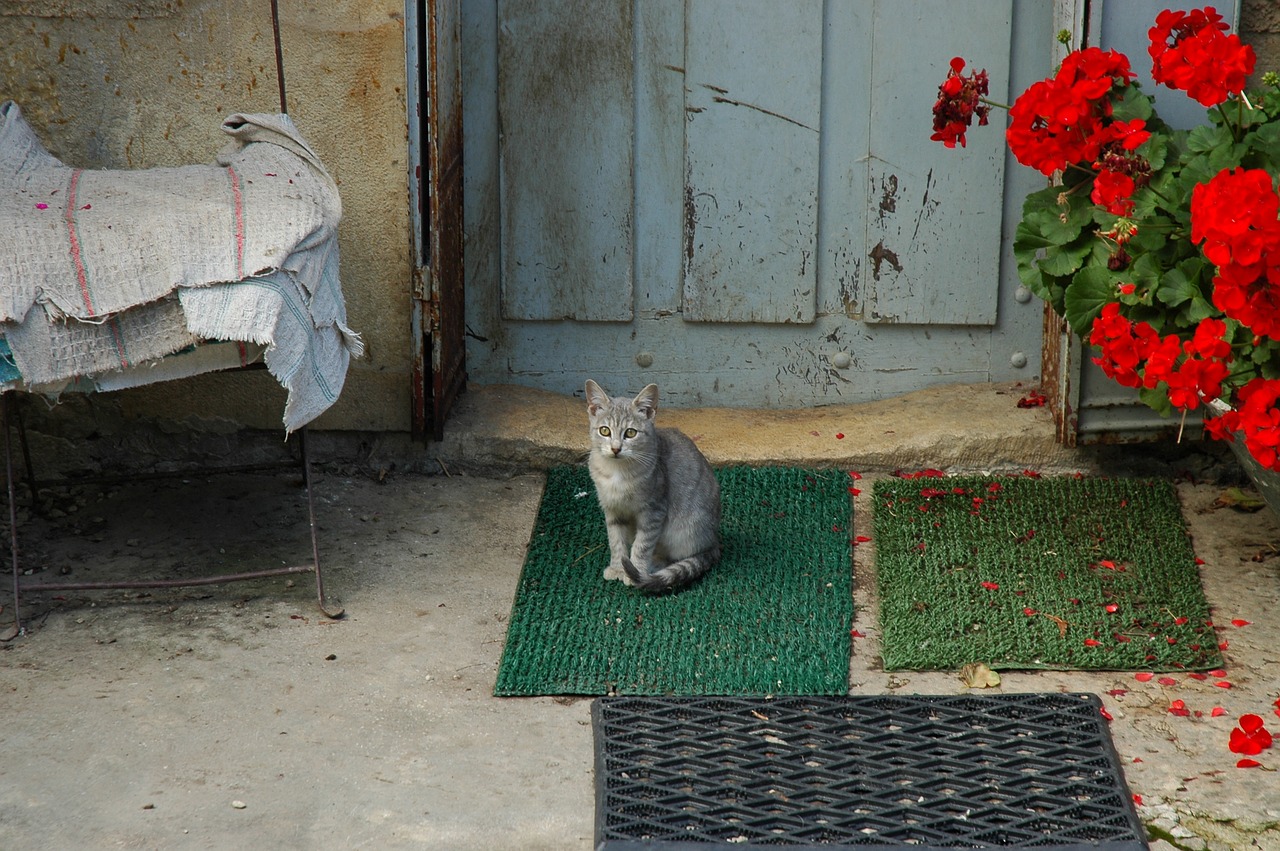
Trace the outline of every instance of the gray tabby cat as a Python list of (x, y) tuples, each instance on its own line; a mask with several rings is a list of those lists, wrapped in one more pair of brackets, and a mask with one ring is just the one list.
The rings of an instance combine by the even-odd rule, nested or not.
[(647, 591), (658, 592), (683, 586), (699, 578), (720, 561), (719, 534), (721, 506), (719, 485), (706, 459), (691, 440), (677, 429), (655, 428), (658, 386), (650, 384), (633, 399), (610, 398), (595, 381), (588, 380), (585, 385), (590, 425), (591, 447), (588, 466), (606, 519), (611, 562), (604, 572), (604, 579), (618, 579)]

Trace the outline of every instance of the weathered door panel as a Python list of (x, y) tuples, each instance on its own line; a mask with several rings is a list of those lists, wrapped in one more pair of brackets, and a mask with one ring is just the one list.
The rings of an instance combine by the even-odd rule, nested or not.
[(502, 309), (504, 318), (516, 320), (550, 320), (629, 321), (633, 316), (633, 154), (634, 146), (633, 15), (632, 0), (498, 0), (498, 100), (500, 127), (502, 238)]
[(690, 1), (686, 8), (686, 141), (684, 319), (694, 321), (812, 323), (816, 312), (816, 263), (823, 16), (821, 0), (746, 0), (732, 4)]
[[(762, 2), (743, 0), (636, 0), (590, 5), (604, 21), (588, 21), (581, 3), (516, 0), (470, 0), (463, 6), (468, 134), (467, 227), (469, 370), (474, 381), (523, 384), (573, 394), (591, 376), (618, 393), (658, 382), (664, 404), (791, 407), (877, 399), (947, 382), (1034, 381), (1041, 331), (1039, 303), (1023, 298), (1008, 248), (1022, 198), (1044, 180), (1015, 166), (1005, 177), (1000, 127), (974, 129), (967, 149), (948, 151), (929, 141), (930, 109), (952, 56), (960, 54), (997, 77), (1010, 66), (1016, 91), (1050, 72), (1051, 6), (1000, 2), (1004, 16), (987, 14), (976, 0), (947, 5), (929, 0)], [(629, 254), (634, 280), (621, 284), (611, 255), (565, 247), (569, 273), (547, 282), (526, 275), (543, 243), (526, 239), (529, 232), (554, 232), (541, 209), (564, 208), (567, 230), (580, 229)], [(586, 99), (565, 94), (585, 84), (557, 77), (554, 85), (536, 85), (559, 56), (582, 54), (578, 66), (592, 64), (580, 26), (598, 55), (630, 56), (630, 74), (610, 63), (604, 75), (614, 81)], [(567, 206), (561, 184), (540, 172), (549, 156), (560, 172), (609, 176), (608, 213)], [(880, 282), (871, 279), (874, 248), (882, 242), (898, 256), (912, 290), (896, 292), (882, 255)], [(631, 120), (625, 144), (605, 145), (591, 133), (624, 120)], [(882, 181), (898, 176), (896, 208), (881, 215)], [(894, 95), (895, 80), (912, 74), (917, 93)], [(884, 49), (920, 64), (919, 72), (897, 68)], [(911, 146), (941, 163), (930, 177)], [(526, 18), (553, 6), (550, 19), (533, 28)], [(560, 134), (577, 137), (567, 151), (556, 148)], [(873, 127), (873, 105), (892, 114)], [(949, 170), (973, 195), (947, 184)], [(876, 68), (898, 77), (879, 83)], [(517, 40), (540, 42), (516, 51)]]
[[(930, 42), (933, 55), (962, 56), (978, 69), (985, 68), (997, 88), (1008, 84), (1013, 0), (877, 0), (874, 5), (868, 171), (866, 180), (868, 301), (866, 320), (918, 324), (992, 325), (996, 321), (1004, 166), (1002, 110), (995, 113), (997, 127), (973, 130), (966, 148), (950, 150), (929, 139), (926, 106), (936, 99), (940, 78), (936, 62), (921, 62), (920, 39), (931, 23), (946, 22), (948, 27)], [(1005, 90), (998, 88), (993, 99), (1007, 103)], [(913, 132), (906, 132), (902, 124), (909, 119)]]

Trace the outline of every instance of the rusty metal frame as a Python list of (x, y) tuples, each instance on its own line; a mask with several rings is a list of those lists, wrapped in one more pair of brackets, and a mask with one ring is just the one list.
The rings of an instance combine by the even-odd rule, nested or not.
[[(309, 563), (254, 571), (244, 571), (213, 576), (182, 579), (97, 582), (54, 582), (30, 584), (22, 582), (16, 503), (16, 490), (11, 436), (12, 426), (16, 422), (26, 466), (27, 482), (35, 498), (37, 487), (21, 414), (16, 403), (16, 391), (9, 390), (0, 395), (0, 427), (4, 432), (4, 448), (9, 517), (15, 636), (24, 634), (21, 618), (21, 597), (24, 592), (50, 592), (72, 590), (98, 590), (193, 587), (259, 579), (291, 574), (314, 573), (317, 605), (325, 617), (338, 620), (344, 613), (342, 607), (330, 606), (326, 600), (319, 554), (306, 426), (299, 430), (300, 453), (299, 458), (306, 493), (311, 545), (311, 559)], [(245, 468), (230, 468), (210, 472), (236, 472)], [(172, 474), (189, 476), (189, 470)], [(77, 483), (68, 479), (65, 484)]]

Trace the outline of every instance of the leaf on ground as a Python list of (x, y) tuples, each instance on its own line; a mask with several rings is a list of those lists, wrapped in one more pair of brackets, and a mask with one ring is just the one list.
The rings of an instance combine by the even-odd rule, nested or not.
[(1257, 512), (1266, 506), (1265, 500), (1257, 493), (1245, 490), (1239, 487), (1231, 487), (1221, 493), (1212, 504), (1216, 507), (1228, 507), (1245, 512)]
[(1001, 679), (998, 673), (992, 670), (985, 663), (970, 663), (961, 667), (959, 674), (961, 680), (967, 688), (994, 688), (1001, 686)]

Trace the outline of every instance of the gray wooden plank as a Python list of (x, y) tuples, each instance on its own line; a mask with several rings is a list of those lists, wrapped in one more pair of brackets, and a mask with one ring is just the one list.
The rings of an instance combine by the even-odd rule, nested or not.
[(821, 0), (744, 0), (732, 4), (692, 0), (686, 5), (686, 139), (684, 319), (695, 321), (742, 322), (812, 322), (815, 315), (818, 171), (823, 16)]
[(628, 321), (634, 316), (632, 219), (634, 112), (633, 20), (631, 0), (499, 0), (498, 39), (502, 246), (502, 314), (506, 319)]

